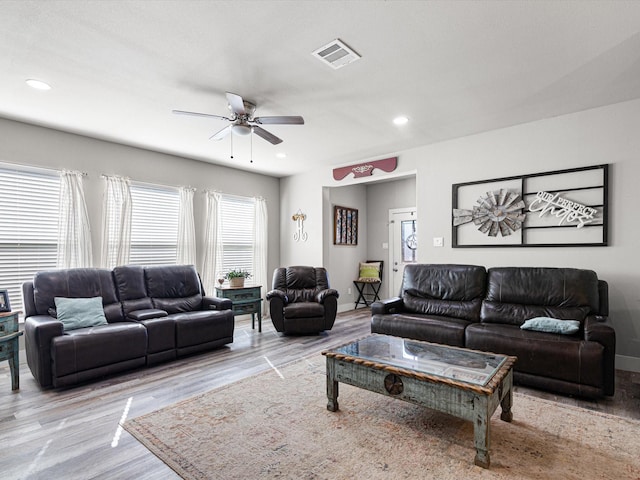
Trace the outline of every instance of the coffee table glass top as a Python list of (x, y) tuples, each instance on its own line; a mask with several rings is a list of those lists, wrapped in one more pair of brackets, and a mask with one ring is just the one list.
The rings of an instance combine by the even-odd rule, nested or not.
[(358, 359), (367, 360), (382, 364), (405, 369), (480, 386), (486, 385), (496, 372), (507, 360), (506, 356), (467, 350), (459, 348), (384, 335), (377, 334), (329, 351), (329, 353), (335, 353)]

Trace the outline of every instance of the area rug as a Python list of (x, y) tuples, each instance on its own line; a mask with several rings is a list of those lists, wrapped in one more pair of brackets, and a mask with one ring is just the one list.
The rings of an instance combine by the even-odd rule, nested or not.
[(640, 422), (555, 403), (516, 393), (514, 398), (512, 423), (501, 422), (498, 409), (491, 421), (491, 467), (487, 470), (474, 465), (473, 427), (471, 423), (405, 402), (339, 383), (339, 412), (326, 410), (326, 382), (324, 357), (318, 355), (206, 393), (125, 422), (123, 427), (184, 479), (432, 479), (592, 479), (640, 480)]

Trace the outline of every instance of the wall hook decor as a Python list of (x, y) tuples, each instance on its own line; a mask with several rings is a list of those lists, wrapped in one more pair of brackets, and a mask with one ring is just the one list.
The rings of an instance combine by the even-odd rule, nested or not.
[(294, 234), (293, 237), (295, 241), (307, 241), (308, 237), (308, 233), (304, 231), (304, 222), (306, 219), (306, 215), (300, 209), (292, 216), (292, 220), (297, 222), (297, 230)]

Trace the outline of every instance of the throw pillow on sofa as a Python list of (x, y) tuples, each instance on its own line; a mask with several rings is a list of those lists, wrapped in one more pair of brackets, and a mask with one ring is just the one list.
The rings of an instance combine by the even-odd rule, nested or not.
[(535, 317), (524, 322), (520, 328), (524, 330), (530, 330), (551, 333), (565, 334), (569, 335), (577, 332), (580, 326), (580, 322), (576, 320), (562, 320), (549, 317)]
[(75, 298), (55, 297), (54, 299), (56, 306), (56, 313), (57, 319), (63, 323), (63, 330), (66, 331), (93, 326), (106, 325), (107, 323), (102, 304), (102, 297), (80, 298)]

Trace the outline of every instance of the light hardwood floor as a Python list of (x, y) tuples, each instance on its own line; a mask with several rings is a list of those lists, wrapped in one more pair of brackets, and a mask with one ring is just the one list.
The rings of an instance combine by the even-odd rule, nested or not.
[[(275, 332), (269, 320), (263, 321), (263, 333), (251, 329), (250, 320), (237, 320), (233, 343), (217, 350), (149, 368), (144, 368), (71, 388), (56, 390), (41, 390), (30, 373), (22, 350), (20, 374), (21, 390), (11, 393), (8, 362), (0, 366), (0, 479), (171, 479), (179, 477), (118, 425), (121, 419), (135, 417), (212, 389), (290, 362), (348, 342), (370, 333), (370, 310), (365, 308), (340, 314), (332, 331), (315, 336), (286, 337)], [(618, 372), (615, 397), (596, 401), (582, 400), (519, 387), (515, 390), (551, 400), (640, 420), (640, 373)]]

